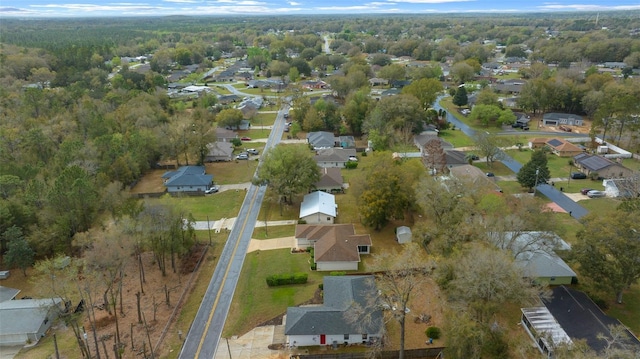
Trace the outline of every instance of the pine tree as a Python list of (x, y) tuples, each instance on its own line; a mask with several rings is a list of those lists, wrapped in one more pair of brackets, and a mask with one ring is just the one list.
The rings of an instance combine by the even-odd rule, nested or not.
[(550, 172), (547, 163), (546, 153), (541, 150), (537, 150), (532, 153), (530, 161), (525, 164), (520, 170), (517, 175), (517, 179), (521, 186), (531, 189), (538, 184), (545, 183), (550, 179)]
[(466, 89), (464, 86), (460, 86), (456, 91), (452, 101), (453, 101), (453, 104), (459, 107), (464, 106), (468, 104), (468, 98)]

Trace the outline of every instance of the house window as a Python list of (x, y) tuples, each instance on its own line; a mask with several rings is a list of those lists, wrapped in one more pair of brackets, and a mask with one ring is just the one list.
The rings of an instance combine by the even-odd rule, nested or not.
[(331, 217), (327, 217), (327, 221), (330, 221), (331, 219)]
[(368, 338), (368, 334), (362, 334), (362, 340), (367, 340)]
[(368, 246), (358, 246), (358, 252), (361, 253), (369, 253), (369, 249)]
[(556, 278), (555, 277), (551, 277), (550, 280), (551, 282), (552, 280), (552, 282), (556, 280)]
[(344, 340), (347, 341), (349, 340), (349, 334), (344, 334)]

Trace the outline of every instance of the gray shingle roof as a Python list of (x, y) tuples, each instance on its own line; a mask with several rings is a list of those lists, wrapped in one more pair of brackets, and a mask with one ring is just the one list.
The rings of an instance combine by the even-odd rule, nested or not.
[(51, 298), (49, 299), (33, 299), (11, 300), (0, 303), (0, 317), (2, 318), (0, 328), (0, 336), (8, 336), (12, 334), (37, 333), (40, 327), (47, 316), (48, 309), (53, 305), (62, 303), (62, 298)]
[(306, 135), (307, 139), (310, 144), (314, 147), (335, 147), (335, 138), (334, 134), (329, 132), (323, 131), (318, 131), (316, 132), (311, 132)]
[[(285, 335), (346, 334), (362, 333), (367, 334), (377, 334), (381, 332), (383, 324), (382, 310), (378, 308), (371, 308), (370, 303), (377, 293), (373, 276), (324, 276), (324, 305), (317, 307), (289, 307), (287, 311), (287, 318), (285, 328)], [(353, 323), (346, 320), (345, 315), (356, 304), (370, 312), (371, 321), (358, 321)]]
[(165, 186), (206, 186), (211, 184), (213, 179), (213, 175), (206, 175), (204, 166), (184, 166), (175, 171), (166, 172), (161, 178), (166, 179)]

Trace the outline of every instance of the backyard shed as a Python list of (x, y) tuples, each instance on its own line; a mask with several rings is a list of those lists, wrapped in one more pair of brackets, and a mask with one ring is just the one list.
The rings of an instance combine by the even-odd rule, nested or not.
[(396, 238), (398, 242), (400, 244), (412, 242), (412, 233), (410, 228), (406, 226), (401, 226), (396, 228)]

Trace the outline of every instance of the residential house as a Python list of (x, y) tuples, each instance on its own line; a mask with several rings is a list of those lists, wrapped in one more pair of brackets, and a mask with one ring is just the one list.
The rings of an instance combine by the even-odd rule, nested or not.
[(396, 228), (396, 238), (397, 242), (401, 244), (408, 243), (412, 242), (412, 233), (410, 228), (406, 226), (400, 226)]
[(425, 145), (431, 140), (436, 139), (441, 142), (441, 146), (445, 151), (449, 150), (453, 150), (454, 146), (450, 143), (437, 136), (437, 134), (429, 133), (427, 132), (414, 136), (414, 143), (419, 149), (421, 154), (424, 155), (425, 151)]
[(233, 94), (229, 94), (227, 95), (219, 95), (218, 98), (218, 102), (221, 104), (226, 105), (231, 103), (240, 101), (242, 99), (237, 95)]
[(203, 192), (210, 188), (213, 180), (213, 176), (205, 174), (205, 166), (183, 166), (175, 171), (167, 171), (162, 177), (169, 193), (186, 192)]
[(613, 178), (622, 178), (634, 176), (634, 171), (623, 166), (622, 164), (618, 163), (599, 155), (593, 155), (585, 153), (574, 156), (574, 162), (577, 168), (588, 176), (595, 174), (600, 178), (606, 179)]
[(205, 162), (228, 162), (233, 160), (233, 153), (234, 147), (231, 142), (226, 142), (218, 141), (211, 143), (207, 144), (208, 151), (205, 158)]
[(238, 134), (236, 132), (223, 128), (219, 127), (215, 129), (216, 133), (216, 140), (219, 142), (231, 142), (233, 139), (238, 138)]
[(395, 80), (391, 81), (391, 87), (401, 89), (411, 84), (411, 80)]
[[(554, 358), (553, 349), (562, 344), (571, 345), (574, 340), (585, 340), (587, 345), (598, 354), (603, 355), (609, 343), (614, 342), (611, 326), (620, 326), (627, 333), (626, 347), (636, 353), (640, 353), (640, 340), (616, 319), (607, 315), (583, 292), (564, 286), (552, 287), (552, 295), (547, 298), (541, 299), (541, 305), (536, 307), (522, 308), (521, 324), (540, 351), (547, 358)], [(617, 347), (623, 343), (619, 341), (613, 345)]]
[(556, 155), (560, 157), (573, 157), (584, 152), (584, 149), (572, 143), (560, 138), (535, 138), (530, 140), (529, 145), (530, 149), (535, 149), (546, 148)]
[(317, 90), (324, 89), (328, 88), (328, 84), (326, 82), (319, 80), (308, 80), (300, 83), (300, 84), (303, 89), (310, 90)]
[(578, 275), (554, 251), (559, 250), (568, 251), (571, 247), (564, 240), (554, 233), (550, 232), (526, 231), (508, 232), (495, 232), (489, 233), (489, 238), (498, 249), (509, 250), (515, 259), (515, 264), (522, 269), (526, 278), (530, 278), (540, 283), (547, 283), (551, 285), (568, 285), (573, 283)]
[(340, 168), (334, 167), (323, 167), (319, 170), (321, 171), (320, 180), (313, 185), (317, 190), (331, 193), (340, 192), (344, 192), (344, 184), (343, 179)]
[(382, 92), (380, 96), (382, 97), (393, 96), (399, 95), (401, 92), (401, 90), (397, 88), (391, 88)]
[(608, 179), (603, 180), (604, 191), (607, 193), (607, 197), (611, 197), (615, 198), (619, 197), (626, 198), (640, 198), (640, 174), (630, 177), (626, 178), (622, 178)]
[(333, 224), (337, 215), (337, 206), (334, 195), (323, 191), (315, 191), (304, 196), (303, 201), (301, 205), (299, 217), (300, 221), (310, 224)]
[(0, 303), (0, 337), (0, 346), (14, 346), (30, 344), (35, 344), (43, 337), (56, 319), (61, 311), (63, 302), (61, 298), (51, 298), (47, 299), (31, 299), (7, 300)]
[[(378, 293), (373, 276), (325, 276), (323, 282), (324, 304), (320, 306), (288, 307), (286, 316), (285, 331), (288, 346), (306, 346), (352, 344), (364, 344), (375, 343), (381, 341), (384, 325), (382, 309), (377, 306), (371, 306), (371, 298), (375, 298)], [(367, 320), (350, 320), (347, 314), (357, 312), (356, 308), (367, 310)]]
[(545, 113), (543, 116), (543, 126), (558, 126), (562, 125), (577, 126), (583, 126), (583, 120), (581, 116), (576, 115), (572, 114), (558, 113)]
[(369, 79), (370, 86), (374, 87), (377, 86), (384, 86), (388, 85), (389, 81), (387, 79), (377, 78), (373, 78)]
[(454, 150), (445, 150), (446, 167), (450, 169), (459, 166), (468, 165), (467, 155), (465, 152)]
[(507, 80), (502, 80), (497, 82), (493, 87), (497, 92), (508, 94), (519, 94), (526, 83), (526, 80), (518, 79), (511, 79)]
[(315, 132), (311, 132), (307, 133), (306, 138), (309, 144), (315, 149), (327, 148), (331, 148), (335, 146), (335, 137), (333, 133), (324, 131), (319, 131)]
[(369, 254), (372, 242), (369, 234), (356, 235), (354, 224), (306, 224), (302, 225), (296, 225), (295, 235), (297, 248), (306, 248), (312, 246), (314, 249), (314, 262), (318, 271), (333, 271), (358, 270), (358, 266), (361, 254)]
[(347, 162), (349, 162), (351, 158), (356, 156), (356, 149), (331, 148), (317, 149), (314, 159), (319, 167), (324, 168), (331, 167), (340, 168), (344, 168)]
[(469, 182), (469, 184), (475, 186), (479, 189), (485, 189), (501, 193), (503, 191), (501, 189), (492, 178), (487, 176), (481, 169), (472, 165), (466, 164), (467, 165), (456, 166), (449, 169), (449, 175), (461, 181)]

